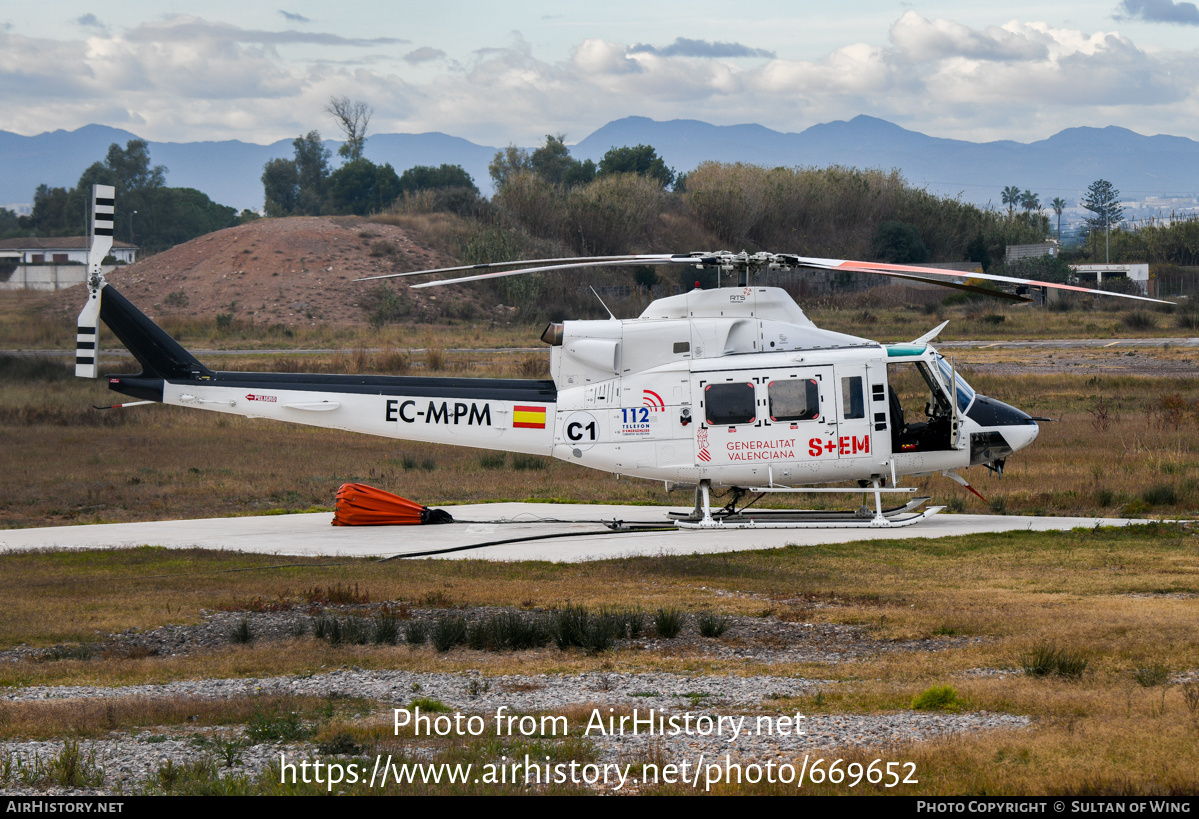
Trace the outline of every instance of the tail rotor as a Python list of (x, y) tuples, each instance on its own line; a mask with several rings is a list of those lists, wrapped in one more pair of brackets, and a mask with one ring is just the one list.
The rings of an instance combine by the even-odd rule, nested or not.
[(88, 300), (80, 314), (77, 323), (77, 348), (75, 376), (95, 379), (98, 373), (98, 347), (101, 297), (101, 292), (106, 285), (102, 270), (102, 262), (112, 248), (113, 239), (115, 190), (113, 186), (103, 185), (93, 185), (92, 198), (92, 240), (88, 255)]

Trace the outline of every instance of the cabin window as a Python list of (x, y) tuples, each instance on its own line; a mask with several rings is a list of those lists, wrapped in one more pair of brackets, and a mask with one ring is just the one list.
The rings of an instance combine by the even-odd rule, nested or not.
[(804, 421), (817, 419), (820, 414), (818, 382), (814, 379), (790, 379), (790, 380), (769, 382), (768, 389), (769, 415), (772, 421)]
[(842, 402), (843, 416), (845, 420), (861, 419), (865, 417), (863, 382), (862, 377), (847, 377), (841, 379), (842, 391)]
[(723, 426), (748, 423), (756, 421), (756, 406), (754, 385), (750, 383), (728, 383), (724, 384), (710, 384), (705, 389), (705, 405), (707, 424), (711, 426)]
[(684, 354), (690, 352), (690, 347), (689, 342), (675, 342), (673, 345), (673, 352), (676, 354)]

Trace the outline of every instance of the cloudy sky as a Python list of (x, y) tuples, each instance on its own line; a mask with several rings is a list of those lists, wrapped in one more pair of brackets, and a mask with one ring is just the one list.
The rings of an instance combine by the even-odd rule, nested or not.
[(817, 123), (868, 113), (932, 135), (977, 140), (1034, 141), (1073, 125), (1120, 125), (1144, 134), (1166, 133), (1199, 139), (1199, 10), (1193, 2), (1122, 0), (997, 3), (769, 0), (746, 4), (693, 0), (608, 0), (604, 3), (460, 0), (447, 6), (402, 0), (339, 3), (281, 0), (281, 5), (228, 0), (91, 3), (53, 0), (43, 4), (9, 2), (0, 7), (0, 128), (27, 135), (97, 123), (128, 129), (149, 139), (176, 141), (235, 139), (264, 143), (316, 129), (337, 135), (323, 107), (333, 94), (364, 100), (375, 108), (371, 133), (443, 131), (484, 144), (538, 144), (546, 133), (563, 132), (571, 143), (618, 117), (691, 118), (719, 124), (754, 122), (782, 131), (798, 131)]

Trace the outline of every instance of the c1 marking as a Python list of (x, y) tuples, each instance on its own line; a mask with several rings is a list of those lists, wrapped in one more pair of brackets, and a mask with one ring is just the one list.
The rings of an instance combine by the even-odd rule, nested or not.
[(563, 426), (563, 434), (566, 440), (577, 449), (586, 450), (592, 447), (599, 439), (599, 423), (594, 416), (587, 412), (575, 412), (568, 416)]

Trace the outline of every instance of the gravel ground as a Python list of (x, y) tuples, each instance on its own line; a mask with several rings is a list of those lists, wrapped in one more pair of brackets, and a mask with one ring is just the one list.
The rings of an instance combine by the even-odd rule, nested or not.
[[(804, 662), (835, 663), (850, 661), (883, 652), (904, 651), (935, 651), (964, 646), (980, 638), (946, 637), (904, 641), (881, 641), (868, 638), (862, 628), (832, 623), (790, 622), (773, 617), (727, 616), (728, 630), (718, 639), (701, 638), (694, 616), (688, 616), (680, 636), (667, 640), (646, 636), (619, 642), (620, 646), (671, 654), (699, 654), (714, 659), (736, 659), (769, 664)], [(129, 656), (183, 656), (212, 650), (231, 644), (231, 635), (244, 619), (256, 641), (294, 640), (297, 633), (312, 634), (313, 618), (299, 610), (287, 612), (208, 612), (200, 625), (172, 625), (142, 632), (131, 630), (105, 638), (87, 646), (21, 647), (0, 652), (0, 662), (28, 659), (46, 660), (71, 656), (75, 653)], [(468, 610), (412, 609), (411, 616), (430, 625), (443, 616), (464, 616), (469, 623), (499, 613), (502, 609), (479, 607)], [(343, 606), (329, 612), (337, 616), (369, 616), (370, 611), (362, 607)], [(648, 614), (645, 628), (653, 630)]]
[[(849, 714), (804, 716), (803, 735), (757, 734), (757, 716), (780, 718), (775, 698), (813, 695), (825, 681), (785, 677), (596, 672), (573, 675), (513, 675), (483, 679), (477, 672), (431, 673), (345, 669), (314, 676), (189, 681), (121, 687), (34, 687), (6, 690), (2, 696), (9, 701), (106, 697), (190, 697), (218, 699), (266, 693), (317, 696), (351, 695), (377, 701), (387, 710), (376, 717), (390, 721), (389, 709), (410, 707), (413, 695), (437, 699), (457, 712), (483, 715), (488, 732), (494, 730), (494, 716), (502, 705), (515, 713), (573, 709), (577, 727), (587, 727), (590, 714), (598, 714), (605, 732), (592, 725), (589, 736), (597, 745), (600, 762), (627, 762), (656, 755), (666, 762), (724, 759), (726, 754), (740, 763), (790, 760), (808, 753), (835, 754), (838, 749), (866, 748), (892, 760), (902, 745), (950, 734), (1025, 727), (1028, 717), (986, 713), (947, 714), (910, 711), (867, 715)], [(100, 787), (78, 789), (9, 787), (8, 793), (111, 793), (143, 787), (163, 767), (216, 759), (222, 776), (243, 774), (255, 776), (287, 754), (290, 761), (323, 756), (313, 743), (261, 743), (240, 749), (236, 763), (228, 768), (212, 737), (233, 738), (229, 731), (176, 728), (169, 731), (119, 732), (105, 739), (80, 741), (82, 755), (94, 754), (94, 765), (105, 772)], [(688, 714), (694, 729), (665, 737), (644, 732), (606, 733), (610, 707), (616, 714), (675, 715), (685, 727)], [(63, 741), (6, 743), (5, 754), (28, 765), (35, 755), (46, 761), (63, 751)], [(412, 759), (430, 758), (434, 750), (414, 739), (410, 755)], [(745, 716), (735, 736), (731, 721)]]
[[(622, 762), (657, 757), (666, 762), (724, 759), (726, 754), (742, 762), (793, 759), (811, 751), (829, 752), (852, 747), (867, 748), (888, 760), (888, 750), (947, 734), (1025, 727), (1027, 717), (984, 713), (951, 714), (910, 711), (875, 714), (812, 715), (803, 719), (804, 735), (757, 734), (757, 717), (779, 718), (780, 698), (816, 695), (827, 680), (765, 675), (592, 672), (570, 675), (517, 675), (485, 677), (478, 671), (443, 673), (346, 668), (310, 676), (195, 680), (117, 687), (85, 686), (34, 686), (0, 689), (0, 701), (188, 698), (218, 700), (266, 694), (324, 698), (353, 697), (374, 701), (383, 709), (369, 719), (391, 720), (391, 709), (408, 707), (416, 696), (437, 699), (455, 711), (484, 716), (494, 731), (494, 716), (503, 705), (511, 712), (572, 713), (573, 727), (583, 727), (587, 715), (625, 714), (691, 716), (697, 730), (670, 736), (589, 732), (602, 762)], [(22, 785), (11, 775), (5, 793), (117, 793), (144, 788), (163, 767), (215, 760), (222, 775), (258, 775), (285, 752), (290, 760), (322, 757), (321, 749), (311, 743), (253, 743), (238, 730), (177, 726), (162, 729), (116, 732), (102, 739), (79, 741), (79, 752), (103, 772), (102, 784), (84, 790)], [(858, 627), (782, 621), (774, 617), (728, 617), (729, 630), (719, 639), (701, 638), (692, 616), (679, 636), (670, 640), (646, 637), (621, 642), (624, 647), (662, 653), (769, 664), (806, 661), (836, 664), (887, 651), (934, 651), (969, 642), (961, 638), (895, 642), (871, 640)], [(231, 632), (245, 618), (257, 640), (293, 640), (298, 622), (311, 629), (311, 617), (299, 612), (212, 612), (200, 624), (110, 635), (85, 650), (135, 656), (203, 653), (229, 644)], [(2, 752), (11, 766), (52, 759), (63, 751), (64, 741), (6, 742)], [(0, 660), (44, 659), (80, 649), (62, 646), (48, 650), (23, 647), (0, 654)], [(415, 739), (408, 744), (412, 759), (431, 758), (435, 748)], [(448, 612), (477, 619), (497, 612), (496, 608)], [(242, 741), (228, 767), (221, 742)], [(426, 609), (411, 612), (416, 618), (431, 621), (447, 611)], [(727, 718), (746, 717), (736, 738)], [(701, 717), (726, 717), (716, 732)], [(366, 612), (342, 606), (340, 616)]]

